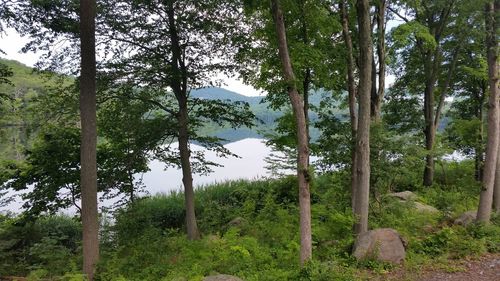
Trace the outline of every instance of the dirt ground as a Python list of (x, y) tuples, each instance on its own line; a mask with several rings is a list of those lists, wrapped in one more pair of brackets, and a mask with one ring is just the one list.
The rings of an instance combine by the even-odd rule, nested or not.
[(414, 280), (423, 281), (443, 281), (447, 280), (460, 281), (500, 281), (500, 254), (492, 254), (483, 256), (476, 260), (463, 260), (456, 263), (463, 269), (463, 271), (450, 273), (437, 271), (433, 271), (427, 272)]
[(500, 281), (500, 253), (494, 254), (487, 254), (477, 258), (452, 261), (451, 260), (447, 270), (444, 269), (424, 268), (410, 272), (402, 268), (392, 271), (386, 275), (378, 275), (377, 277), (367, 276), (365, 280), (387, 281), (385, 280), (396, 281), (479, 281)]

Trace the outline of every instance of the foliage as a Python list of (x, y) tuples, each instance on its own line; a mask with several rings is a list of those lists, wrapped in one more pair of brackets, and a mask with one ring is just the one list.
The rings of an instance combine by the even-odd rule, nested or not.
[[(233, 274), (247, 280), (358, 280), (360, 269), (370, 269), (375, 274), (382, 274), (394, 268), (386, 264), (372, 261), (357, 262), (349, 255), (354, 239), (351, 228), (353, 221), (349, 202), (348, 173), (343, 170), (314, 177), (312, 189), (312, 214), (314, 258), (306, 267), (300, 269), (297, 258), (299, 248), (297, 182), (293, 176), (272, 180), (244, 181), (228, 182), (200, 188), (196, 192), (198, 218), (201, 232), (205, 234), (201, 241), (190, 242), (183, 236), (184, 218), (184, 196), (180, 193), (142, 198), (115, 212), (113, 223), (104, 223), (102, 235), (103, 258), (98, 269), (99, 280), (175, 280), (181, 278), (198, 281), (204, 276), (216, 273)], [(371, 228), (388, 227), (396, 229), (408, 243), (407, 254), (409, 267), (425, 265), (431, 261), (443, 263), (448, 258), (460, 258), (471, 255), (479, 255), (487, 251), (498, 252), (500, 225), (495, 217), (491, 225), (452, 226), (447, 223), (463, 212), (477, 206), (477, 190), (463, 179), (473, 182), (473, 165), (468, 161), (445, 164), (444, 169), (450, 180), (446, 183), (439, 181), (433, 188), (413, 187), (418, 196), (418, 201), (438, 207), (440, 214), (416, 213), (411, 202), (403, 203), (385, 195), (386, 189), (380, 189), (381, 197), (372, 197), (370, 222)], [(77, 263), (79, 259), (79, 223), (64, 217), (42, 217), (34, 224), (18, 225), (22, 218), (4, 217), (0, 224), (1, 258), (7, 262), (6, 267), (1, 267), (0, 274), (27, 274), (32, 271), (50, 276), (56, 275), (79, 279)], [(399, 179), (400, 188), (411, 187), (414, 175)]]
[(1, 215), (0, 220), (0, 255), (2, 262), (0, 265), (0, 275), (4, 275), (26, 276), (29, 272), (33, 270), (33, 278), (43, 273), (43, 277), (48, 276), (60, 276), (74, 268), (80, 258), (81, 228), (80, 223), (69, 217), (63, 216), (51, 216), (43, 217), (35, 221), (25, 221), (23, 217), (16, 217)]

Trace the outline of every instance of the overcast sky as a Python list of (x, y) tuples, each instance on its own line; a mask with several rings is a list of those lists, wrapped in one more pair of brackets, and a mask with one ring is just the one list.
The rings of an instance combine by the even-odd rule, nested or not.
[[(14, 29), (7, 29), (0, 37), (0, 47), (6, 54), (0, 54), (0, 57), (18, 61), (28, 66), (33, 66), (37, 61), (39, 57), (37, 54), (29, 52), (30, 53), (23, 53), (20, 51), (28, 41), (28, 39), (20, 36)], [(223, 79), (225, 85), (221, 87), (247, 96), (261, 96), (265, 94), (261, 91), (258, 91), (251, 86), (243, 84), (241, 80), (234, 78), (230, 78), (222, 76), (217, 78)], [(388, 75), (386, 78), (386, 87), (390, 86), (394, 81), (394, 76)]]
[[(5, 33), (0, 36), (0, 48), (7, 54), (1, 54), (0, 52), (0, 57), (12, 60), (18, 61), (28, 66), (32, 67), (37, 61), (39, 57), (37, 54), (31, 52), (27, 53), (22, 53), (20, 51), (28, 41), (28, 39), (20, 36), (15, 30), (11, 29), (7, 29)], [(226, 85), (221, 87), (235, 92), (244, 95), (249, 96), (253, 96), (264, 95), (264, 93), (255, 89), (251, 86), (245, 85), (241, 80), (234, 78), (230, 78), (222, 76), (218, 77), (223, 80)]]

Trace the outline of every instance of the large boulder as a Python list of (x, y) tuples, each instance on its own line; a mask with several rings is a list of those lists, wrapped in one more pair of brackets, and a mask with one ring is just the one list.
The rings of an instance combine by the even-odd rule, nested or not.
[(439, 213), (439, 210), (432, 206), (428, 205), (418, 202), (414, 202), (415, 206), (415, 209), (419, 212), (437, 213)]
[(240, 217), (237, 217), (233, 219), (226, 225), (229, 227), (240, 227), (247, 222), (246, 221), (244, 218)]
[(410, 191), (401, 191), (403, 192), (391, 193), (390, 192), (389, 196), (395, 197), (399, 199), (404, 201), (415, 200), (417, 199), (417, 195), (414, 193)]
[(405, 260), (405, 242), (396, 230), (388, 228), (382, 228), (369, 231), (359, 234), (354, 246), (353, 255), (359, 260), (371, 258), (381, 261), (389, 262), (398, 264)]
[(477, 212), (475, 211), (467, 211), (459, 216), (454, 222), (455, 225), (461, 225), (465, 226), (469, 224), (474, 222), (476, 220)]
[(404, 203), (412, 201), (414, 202), (414, 206), (417, 212), (438, 213), (439, 213), (439, 210), (432, 206), (421, 203), (416, 201), (419, 197), (414, 193), (410, 191), (401, 191), (403, 192), (391, 193), (388, 195), (395, 198), (400, 202), (404, 204)]
[(202, 281), (243, 281), (243, 280), (237, 277), (231, 275), (219, 274), (218, 275), (214, 275), (203, 278)]

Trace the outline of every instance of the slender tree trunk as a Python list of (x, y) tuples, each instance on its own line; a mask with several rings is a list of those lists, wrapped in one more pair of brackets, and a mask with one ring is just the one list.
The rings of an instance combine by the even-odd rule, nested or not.
[[(498, 149), (497, 156), (497, 161), (495, 175), (494, 187), (493, 196), (493, 211), (498, 214), (500, 214), (500, 147)], [(499, 146), (500, 146), (500, 142), (499, 141)]]
[(299, 188), (300, 227), (300, 263), (303, 265), (312, 258), (311, 214), (310, 205), (310, 179), (308, 161), (309, 150), (308, 146), (306, 118), (304, 112), (304, 102), (297, 89), (296, 84), (296, 79), (293, 70), (287, 45), (286, 32), (283, 15), (279, 0), (271, 0), (271, 9), (277, 35), (279, 56), (283, 67), (284, 78), (287, 83), (287, 89), (295, 118), (297, 129), (297, 148), (298, 154), (297, 169), (297, 173)]
[[(309, 111), (309, 97), (310, 81), (311, 71), (308, 67), (305, 72), (305, 77), (303, 83), (303, 99), (304, 107), (303, 107), (305, 119), (306, 127), (306, 135), (308, 143), (310, 142), (310, 132), (309, 128), (310, 124)], [(307, 161), (309, 167), (310, 161), (310, 156), (308, 153), (307, 157)]]
[(172, 44), (172, 52), (171, 65), (173, 72), (170, 84), (177, 100), (179, 106), (179, 110), (177, 118), (178, 122), (178, 141), (183, 179), (186, 214), (186, 226), (188, 239), (195, 240), (200, 238), (196, 220), (195, 209), (195, 203), (193, 183), (192, 173), (190, 160), (189, 139), (189, 132), (188, 127), (189, 121), (187, 99), (187, 77), (186, 68), (182, 57), (181, 48), (175, 21), (175, 11), (172, 2), (169, 2), (167, 13), (169, 24), (169, 31)]
[(370, 100), (371, 83), (372, 47), (369, 7), (369, 0), (358, 0), (356, 5), (358, 16), (360, 58), (359, 103), (359, 115), (356, 146), (357, 158), (357, 165), (356, 172), (357, 178), (356, 199), (355, 208), (356, 222), (354, 228), (356, 234), (364, 232), (368, 230), (368, 220), (370, 177)]
[(478, 132), (476, 143), (475, 154), (475, 177), (477, 181), (482, 181), (483, 177), (484, 158), (483, 156), (484, 152), (483, 147), (484, 132), (483, 125), (484, 122), (483, 117), (483, 105), (487, 89), (484, 86), (479, 95), (478, 100), (480, 101), (477, 109), (477, 113), (476, 117), (480, 122), (480, 126)]
[(425, 147), (428, 152), (426, 156), (426, 165), (424, 170), (423, 183), (424, 186), (430, 186), (433, 184), (434, 176), (434, 169), (435, 169), (433, 148), (435, 139), (434, 118), (434, 86), (437, 78), (433, 69), (435, 69), (429, 65), (436, 65), (436, 63), (431, 63), (429, 58), (427, 59), (425, 68), (426, 74), (426, 84), (424, 92), (424, 118), (425, 126), (424, 130), (425, 138)]
[(355, 141), (357, 133), (358, 119), (356, 107), (357, 103), (356, 98), (356, 88), (354, 76), (355, 63), (354, 63), (352, 39), (349, 30), (349, 22), (347, 10), (347, 4), (345, 0), (341, 0), (339, 4), (339, 8), (341, 12), (342, 32), (347, 51), (346, 61), (347, 63), (347, 77), (348, 99), (351, 128), (351, 138), (353, 141), (351, 155), (351, 205), (353, 213), (355, 213), (356, 192), (357, 184), (356, 180), (357, 178), (356, 172), (357, 162), (357, 157)]
[(80, 3), (80, 23), (81, 57), (80, 96), (81, 132), (81, 176), (82, 214), (81, 214), (83, 229), (83, 271), (90, 281), (93, 281), (95, 266), (99, 259), (98, 220), (97, 189), (97, 175), (96, 152), (97, 135), (96, 122), (96, 68), (95, 45), (95, 24), (96, 4), (95, 0), (82, 0)]
[[(377, 23), (378, 35), (377, 50), (379, 70), (378, 75), (378, 84), (377, 101), (375, 105), (374, 120), (377, 122), (379, 122), (381, 118), (381, 109), (383, 101), (385, 94), (385, 82), (386, 68), (385, 64), (386, 59), (385, 42), (385, 15), (387, 4), (387, 0), (380, 0), (377, 9)], [(372, 84), (376, 83), (373, 79)]]
[(178, 142), (182, 169), (185, 200), (186, 210), (186, 224), (188, 239), (195, 240), (200, 238), (199, 232), (197, 226), (195, 211), (195, 204), (194, 195), (193, 180), (190, 159), (190, 153), (188, 139), (189, 141), (188, 124), (188, 114), (187, 101), (182, 101), (180, 104), (179, 117), (178, 115), (179, 131)]
[(370, 107), (371, 105), (370, 113), (371, 119), (375, 121), (377, 113), (376, 114), (378, 99), (378, 94), (376, 85), (375, 81), (377, 81), (377, 70), (374, 53), (375, 55), (375, 53), (372, 48), (371, 70), (371, 81), (374, 83), (371, 83), (371, 100)]
[[(310, 124), (309, 111), (309, 95), (311, 80), (311, 70), (308, 66), (304, 71), (303, 90), (304, 112), (306, 123), (306, 131), (307, 135), (308, 143), (310, 142), (310, 132), (309, 128)], [(302, 0), (300, 4), (301, 6), (301, 17), (302, 25), (301, 29), (302, 33), (302, 40), (305, 46), (309, 46), (310, 43), (307, 29), (305, 5), (306, 0)], [(308, 166), (310, 162), (310, 157), (308, 154)]]
[(500, 6), (500, 1), (491, 1), (485, 5), (486, 45), (487, 49), (488, 71), (490, 91), (488, 114), (488, 124), (486, 154), (482, 187), (477, 215), (477, 221), (488, 223), (490, 219), (492, 206), (496, 167), (497, 167), (497, 158), (499, 146), (499, 100), (500, 94), (498, 82), (498, 51), (497, 34), (498, 24), (495, 17)]

